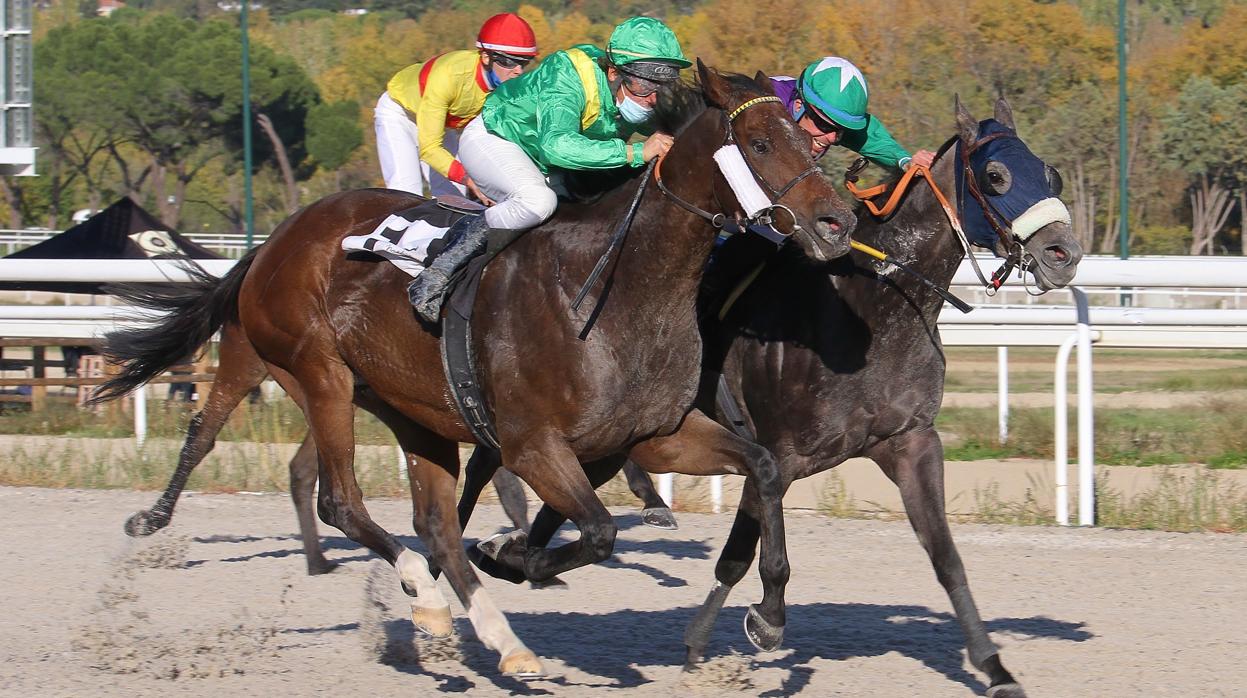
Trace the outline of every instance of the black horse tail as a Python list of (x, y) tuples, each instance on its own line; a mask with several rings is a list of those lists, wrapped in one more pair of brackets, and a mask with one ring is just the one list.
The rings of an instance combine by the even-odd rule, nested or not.
[(226, 275), (217, 279), (192, 260), (184, 260), (182, 266), (191, 281), (150, 284), (130, 284), (107, 287), (107, 291), (133, 305), (165, 313), (155, 325), (118, 330), (106, 334), (102, 353), (108, 361), (121, 367), (120, 373), (101, 385), (93, 392), (90, 403), (94, 404), (124, 396), (177, 363), (197, 354), (212, 336), (227, 322), (238, 322), (238, 296), (243, 281), (254, 259), (256, 250), (251, 250)]

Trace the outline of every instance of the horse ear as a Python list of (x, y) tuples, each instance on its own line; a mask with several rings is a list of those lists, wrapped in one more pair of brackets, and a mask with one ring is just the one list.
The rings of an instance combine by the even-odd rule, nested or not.
[(977, 140), (978, 134), (978, 122), (966, 109), (960, 101), (959, 96), (955, 94), (955, 112), (959, 135), (962, 141), (967, 144), (972, 144)]
[(1012, 110), (1006, 99), (1002, 96), (996, 100), (994, 117), (997, 122), (1016, 132), (1016, 128)]
[(716, 70), (705, 65), (700, 58), (696, 58), (696, 64), (699, 78), (703, 91), (708, 102), (716, 107), (723, 108), (729, 103), (730, 86)]
[(769, 77), (763, 71), (759, 70), (756, 74), (754, 79), (762, 89), (765, 94), (771, 95), (775, 95), (775, 91), (774, 86)]

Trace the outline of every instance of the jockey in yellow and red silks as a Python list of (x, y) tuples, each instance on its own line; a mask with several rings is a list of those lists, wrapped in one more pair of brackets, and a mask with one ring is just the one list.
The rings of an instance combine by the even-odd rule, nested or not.
[(457, 158), (459, 131), (479, 114), (489, 93), (505, 81), (518, 76), (537, 53), (535, 35), (529, 24), (515, 13), (504, 13), (489, 18), (481, 27), (474, 49), (451, 51), (405, 68), (392, 77), (377, 104), (374, 116), (378, 153), (385, 183), (388, 188), (422, 194), (427, 181), (432, 195), (472, 193), (484, 199)]

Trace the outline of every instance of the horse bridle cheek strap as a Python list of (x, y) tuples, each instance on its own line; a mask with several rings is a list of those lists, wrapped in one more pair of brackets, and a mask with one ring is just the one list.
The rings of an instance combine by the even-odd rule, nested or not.
[[(661, 159), (655, 173), (655, 182), (665, 195), (682, 208), (709, 221), (716, 228), (724, 229), (732, 233), (748, 230), (780, 245), (801, 229), (794, 212), (779, 202), (795, 185), (811, 175), (819, 172), (817, 166), (812, 166), (796, 176), (779, 189), (775, 189), (758, 173), (739, 146), (733, 128), (735, 118), (749, 107), (768, 102), (782, 102), (776, 96), (763, 96), (746, 101), (730, 112), (725, 113), (725, 143), (712, 157), (736, 199), (742, 213), (730, 218), (724, 213), (713, 214), (682, 199), (667, 188), (661, 179)], [(773, 213), (776, 209), (786, 211), (792, 220), (792, 232), (784, 233), (775, 228)], [(763, 190), (762, 186), (771, 191), (770, 196)]]

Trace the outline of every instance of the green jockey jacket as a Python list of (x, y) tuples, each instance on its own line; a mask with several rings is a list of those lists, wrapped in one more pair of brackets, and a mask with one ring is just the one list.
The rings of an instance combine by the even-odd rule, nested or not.
[(613, 169), (629, 164), (627, 149), (632, 148), (631, 166), (644, 166), (641, 141), (628, 145), (625, 141), (634, 133), (649, 134), (651, 127), (631, 124), (621, 117), (605, 74), (597, 60), (606, 53), (592, 45), (579, 45), (548, 56), (533, 70), (503, 83), (488, 95), (480, 117), (488, 131), (521, 147), (545, 174), (552, 168), (571, 170)]
[[(866, 127), (855, 130), (843, 130), (840, 141), (834, 145), (848, 148), (876, 164), (888, 168), (904, 169), (911, 156), (891, 135), (880, 120), (873, 115), (866, 114)], [(795, 116), (794, 103), (800, 96), (797, 91), (797, 79), (791, 77), (779, 76), (771, 78), (773, 88), (791, 114)]]

